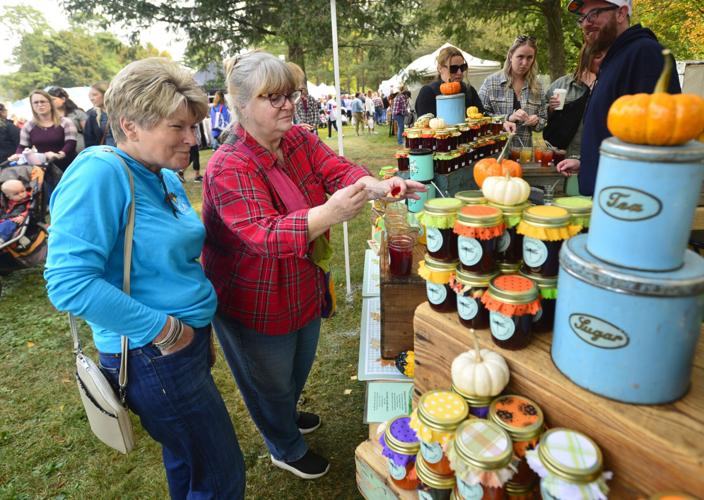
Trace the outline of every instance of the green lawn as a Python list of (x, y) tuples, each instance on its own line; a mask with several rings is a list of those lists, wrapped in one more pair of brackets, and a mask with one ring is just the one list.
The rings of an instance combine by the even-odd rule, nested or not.
[[(159, 446), (139, 427), (136, 417), (137, 447), (131, 455), (122, 456), (99, 443), (91, 434), (80, 402), (74, 378), (70, 334), (65, 316), (56, 312), (47, 299), (40, 269), (29, 269), (2, 278), (0, 307), (0, 498), (26, 499), (43, 498), (166, 498), (167, 491)], [(349, 224), (353, 294), (347, 302), (345, 295), (342, 227), (333, 228), (332, 236), (336, 251), (334, 266), (339, 307), (337, 317), (324, 321), (318, 356), (304, 394), (306, 409), (320, 413), (325, 424), (307, 439), (312, 448), (330, 458), (332, 465), (329, 475), (316, 481), (301, 480), (272, 466), (266, 449), (252, 422), (221, 354), (214, 369), (214, 375), (232, 417), (245, 458), (247, 470), (247, 498), (279, 498), (330, 499), (358, 498), (355, 482), (354, 449), (367, 436), (367, 427), (362, 423), (364, 384), (351, 379), (356, 373), (361, 304), (360, 294), (364, 252), (369, 234), (369, 215), (366, 211)], [(395, 140), (388, 137), (388, 128), (378, 129), (379, 135), (356, 137), (353, 129), (345, 127), (345, 156), (369, 167), (375, 174), (381, 166), (394, 163)], [(189, 181), (186, 186), (194, 206), (200, 205), (200, 185)], [(336, 135), (326, 143), (337, 149)], [(203, 167), (211, 153), (201, 152)]]

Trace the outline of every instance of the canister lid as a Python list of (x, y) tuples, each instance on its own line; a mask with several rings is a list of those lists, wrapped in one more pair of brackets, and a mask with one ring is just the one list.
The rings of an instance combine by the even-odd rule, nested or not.
[(416, 473), (420, 481), (427, 486), (437, 489), (444, 490), (449, 490), (454, 488), (456, 482), (454, 474), (444, 475), (439, 474), (430, 469), (424, 460), (421, 453), (418, 453), (415, 464), (416, 464)]
[(542, 435), (538, 449), (538, 455), (541, 462), (550, 473), (571, 482), (588, 483), (596, 480), (601, 476), (603, 465), (603, 460), (601, 451), (594, 441), (582, 433), (573, 430), (562, 428), (552, 428)]
[(432, 154), (432, 150), (427, 148), (419, 148), (415, 149), (411, 149), (408, 154), (411, 156), (417, 156), (430, 155)]
[(554, 205), (565, 209), (572, 214), (577, 215), (587, 215), (591, 213), (593, 202), (591, 197), (579, 196), (573, 196), (569, 197), (560, 197), (553, 200)]
[(478, 274), (465, 271), (459, 266), (457, 266), (455, 273), (456, 280), (464, 285), (477, 288), (488, 288), (491, 279), (497, 276), (497, 273), (483, 274)]
[(503, 214), (498, 208), (485, 205), (469, 205), (461, 208), (458, 214), (458, 221), (465, 225), (473, 227), (493, 227), (503, 223)]
[(520, 275), (510, 274), (498, 276), (491, 280), (489, 287), (489, 294), (499, 301), (509, 304), (526, 304), (535, 301), (539, 295), (538, 287), (529, 279)]
[(523, 276), (531, 280), (541, 289), (552, 289), (557, 287), (557, 277), (545, 277), (537, 275), (533, 275), (524, 269), (522, 267), (519, 272), (521, 276)]
[(484, 204), (488, 203), (481, 190), (467, 190), (465, 191), (456, 192), (455, 197), (465, 203), (471, 205)]
[(424, 205), (424, 211), (429, 214), (436, 215), (447, 215), (457, 213), (463, 205), (461, 201), (455, 198), (434, 198), (426, 201)]
[(530, 206), (530, 203), (526, 202), (521, 204), (512, 206), (500, 204), (488, 201), (488, 205), (499, 208), (505, 216), (514, 216), (521, 215), (526, 208)]
[(547, 227), (551, 228), (564, 226), (568, 224), (570, 219), (570, 213), (565, 209), (557, 206), (545, 205), (539, 205), (526, 208), (523, 212), (522, 219), (526, 222), (532, 225), (542, 227)]
[(686, 250), (684, 257), (684, 265), (678, 270), (666, 272), (651, 272), (631, 270), (602, 262), (588, 252), (587, 247), (587, 241), (588, 235), (584, 234), (570, 238), (563, 243), (560, 253), (560, 262), (562, 269), (574, 277), (591, 285), (616, 292), (644, 296), (670, 297), (695, 296), (704, 293), (704, 260), (694, 252)]
[(420, 442), (415, 431), (409, 426), (410, 416), (400, 415), (389, 421), (384, 436), (384, 440), (387, 446), (394, 452), (409, 455), (415, 455), (420, 448)]
[(523, 396), (515, 395), (505, 395), (497, 397), (491, 404), (489, 411), (489, 419), (507, 431), (514, 441), (522, 441), (532, 439), (539, 436), (542, 433), (544, 421), (543, 413), (540, 407), (530, 399)]
[(464, 93), (457, 93), (455, 94), (451, 94), (445, 95), (441, 94), (436, 96), (436, 100), (457, 99), (462, 96), (462, 102), (464, 102)]
[(496, 423), (482, 419), (465, 420), (457, 429), (455, 437), (455, 449), (463, 460), (471, 466), (485, 470), (495, 470), (504, 468), (510, 463), (513, 456), (513, 446), (512, 441), (508, 433)]
[[(600, 149), (602, 155), (614, 157), (633, 161), (659, 163), (696, 163), (704, 160), (704, 143), (692, 140), (683, 145), (677, 146), (660, 146), (638, 145), (624, 142), (614, 137), (610, 137), (602, 142)], [(673, 175), (679, 175), (674, 172)]]
[(458, 260), (446, 262), (434, 259), (429, 255), (425, 253), (424, 259), (425, 265), (430, 271), (441, 272), (448, 272), (455, 271), (458, 264)]
[(421, 397), (418, 403), (418, 418), (425, 424), (434, 429), (442, 431), (453, 431), (459, 423), (466, 419), (469, 409), (465, 400), (457, 394), (450, 391), (435, 390), (427, 392)]

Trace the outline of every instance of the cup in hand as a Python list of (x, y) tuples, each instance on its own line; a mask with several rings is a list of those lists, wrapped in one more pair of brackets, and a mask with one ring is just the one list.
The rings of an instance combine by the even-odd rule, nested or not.
[(554, 109), (557, 110), (563, 110), (564, 107), (567, 90), (565, 89), (558, 88), (553, 91), (553, 95), (559, 98), (559, 105)]

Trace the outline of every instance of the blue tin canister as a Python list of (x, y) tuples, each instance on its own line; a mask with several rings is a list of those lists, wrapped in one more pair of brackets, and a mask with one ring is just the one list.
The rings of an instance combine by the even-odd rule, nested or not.
[(423, 183), (428, 190), (425, 192), (420, 192), (416, 193), (421, 198), (417, 200), (411, 199), (407, 199), (408, 210), (413, 213), (421, 212), (424, 208), (425, 201), (436, 197), (436, 188), (432, 182), (428, 181)]
[(605, 262), (632, 269), (651, 271), (668, 271), (681, 267), (688, 241), (704, 175), (704, 144), (694, 141), (675, 147), (659, 147), (627, 144), (613, 137), (603, 141), (597, 178), (587, 246), (592, 254)]
[(436, 113), (438, 118), (442, 118), (448, 126), (456, 125), (465, 123), (465, 93), (457, 93), (459, 94), (445, 95), (440, 95), (436, 96)]
[(558, 369), (576, 384), (595, 393), (623, 402), (642, 404), (659, 404), (675, 401), (685, 394), (689, 386), (693, 360), (700, 333), (704, 303), (704, 259), (688, 249), (685, 254), (683, 267), (671, 272), (648, 272), (628, 270), (601, 262), (587, 251), (587, 234), (582, 234), (567, 240), (562, 246), (552, 350), (552, 358)]
[(433, 158), (432, 149), (414, 149), (409, 151), (409, 163), (410, 179), (413, 180), (423, 182), (431, 181), (434, 177)]

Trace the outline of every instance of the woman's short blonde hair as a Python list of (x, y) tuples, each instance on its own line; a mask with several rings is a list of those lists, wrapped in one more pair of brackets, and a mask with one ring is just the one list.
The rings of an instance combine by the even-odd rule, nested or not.
[(124, 142), (127, 138), (120, 126), (120, 120), (123, 118), (136, 123), (145, 130), (155, 126), (162, 120), (174, 115), (183, 106), (187, 106), (195, 120), (199, 121), (209, 114), (208, 96), (198, 87), (190, 72), (173, 62), (163, 58), (148, 58), (130, 63), (115, 76), (105, 94), (104, 100), (110, 126), (116, 142)]
[(261, 95), (272, 93), (289, 94), (297, 88), (297, 81), (290, 68), (280, 59), (269, 53), (260, 50), (256, 50), (245, 54), (236, 56), (226, 60), (224, 65), (228, 92), (237, 119), (241, 119), (239, 111), (247, 105), (251, 99)]
[(293, 76), (296, 83), (295, 88), (298, 89), (304, 88), (306, 85), (306, 78), (305, 73), (301, 67), (297, 64), (292, 62), (287, 62), (286, 64)]

